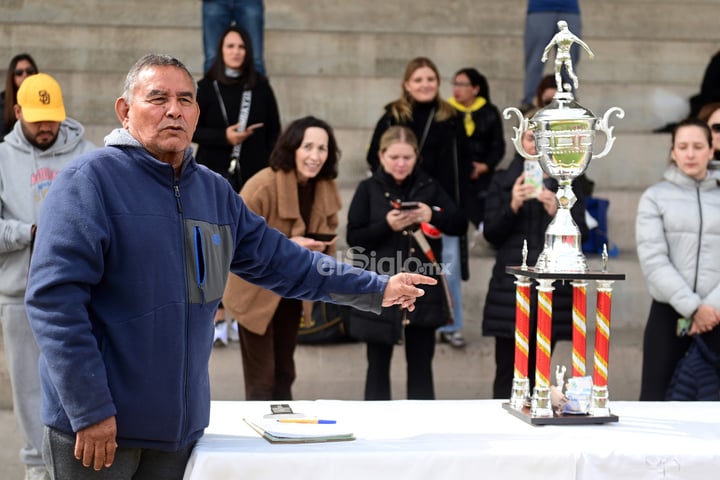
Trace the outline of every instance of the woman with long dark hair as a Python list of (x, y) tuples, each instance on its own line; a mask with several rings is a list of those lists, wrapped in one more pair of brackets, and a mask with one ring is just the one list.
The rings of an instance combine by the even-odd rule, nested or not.
[(229, 179), (238, 191), (249, 178), (268, 165), (268, 159), (280, 132), (280, 119), (275, 95), (266, 77), (255, 70), (250, 35), (240, 27), (230, 26), (222, 36), (215, 61), (198, 84), (198, 103), (200, 107), (200, 115), (193, 141), (198, 144), (197, 161)]
[(0, 142), (3, 141), (4, 136), (11, 132), (16, 122), (14, 110), (17, 97), (17, 92), (24, 79), (31, 75), (38, 73), (38, 68), (33, 58), (28, 53), (21, 53), (13, 57), (10, 62), (7, 70), (5, 82), (5, 90), (0, 93), (0, 111), (2, 115), (0, 118)]

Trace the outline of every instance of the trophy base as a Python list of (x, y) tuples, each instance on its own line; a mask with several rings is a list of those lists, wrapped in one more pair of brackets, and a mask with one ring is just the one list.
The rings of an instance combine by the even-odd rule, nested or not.
[(502, 407), (516, 417), (524, 421), (529, 424), (538, 426), (547, 425), (580, 425), (601, 424), (619, 422), (619, 417), (610, 413), (604, 416), (598, 416), (586, 414), (584, 415), (559, 414), (555, 412), (552, 417), (533, 417), (530, 412), (530, 408), (526, 406), (519, 410), (512, 407), (509, 402), (503, 402)]

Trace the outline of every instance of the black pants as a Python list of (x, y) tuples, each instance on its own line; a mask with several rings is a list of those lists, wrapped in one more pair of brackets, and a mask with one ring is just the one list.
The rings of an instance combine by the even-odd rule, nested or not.
[[(409, 325), (405, 328), (405, 337), (404, 342), (407, 367), (407, 398), (431, 400), (435, 398), (433, 382), (432, 361), (434, 355), (436, 327), (421, 327)], [(395, 345), (387, 344), (367, 343), (367, 355), (368, 365), (365, 390), (365, 400), (391, 400), (390, 366)]]
[(640, 401), (663, 401), (673, 373), (678, 362), (685, 354), (691, 343), (691, 336), (677, 337), (676, 332), (677, 320), (682, 316), (673, 309), (670, 305), (653, 301), (651, 306), (643, 340), (643, 358), (640, 397)]
[[(509, 399), (512, 391), (512, 383), (514, 374), (515, 342), (514, 338), (495, 337), (495, 352), (496, 372), (493, 384), (493, 398), (498, 399)], [(528, 341), (529, 345), (528, 358), (528, 371), (530, 394), (532, 394), (535, 382), (536, 348), (536, 328), (531, 328)], [(551, 350), (554, 350), (556, 343), (556, 339), (551, 339)]]

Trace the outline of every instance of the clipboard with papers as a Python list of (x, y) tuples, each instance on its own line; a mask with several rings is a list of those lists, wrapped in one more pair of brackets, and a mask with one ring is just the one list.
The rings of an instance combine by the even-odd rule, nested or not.
[(242, 418), (246, 423), (270, 443), (283, 443), (287, 444), (298, 443), (315, 443), (345, 441), (355, 440), (355, 435), (341, 423), (331, 420), (320, 420), (307, 417), (295, 418), (291, 421), (274, 418)]

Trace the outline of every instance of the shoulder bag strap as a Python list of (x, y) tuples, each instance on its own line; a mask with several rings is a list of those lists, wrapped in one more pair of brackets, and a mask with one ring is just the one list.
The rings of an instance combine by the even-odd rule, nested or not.
[[(247, 123), (252, 100), (252, 90), (243, 90), (238, 120), (238, 131), (243, 131), (247, 128)], [(231, 161), (228, 171), (229, 175), (235, 175), (238, 168), (238, 162), (240, 155), (242, 143), (239, 143), (232, 148)], [(216, 79), (213, 84), (219, 103), (222, 115), (227, 126), (229, 126), (229, 122), (225, 105)]]
[(435, 114), (435, 108), (433, 107), (430, 112), (426, 122), (422, 136), (418, 148), (418, 152), (422, 152), (423, 147), (426, 140), (432, 122)]

